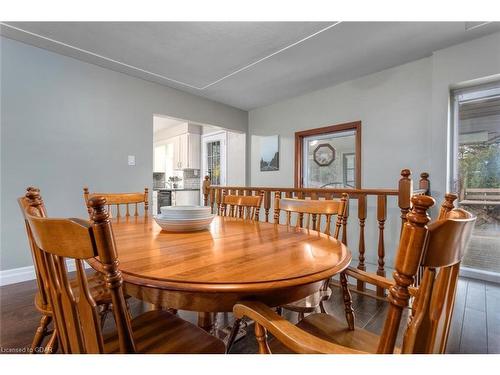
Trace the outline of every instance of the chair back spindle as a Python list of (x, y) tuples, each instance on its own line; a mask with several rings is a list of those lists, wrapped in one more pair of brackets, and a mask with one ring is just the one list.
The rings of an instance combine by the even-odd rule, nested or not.
[[(342, 230), (342, 240), (347, 240), (346, 235), (347, 217), (348, 195), (344, 192), (340, 200), (327, 200), (309, 199), (311, 200), (288, 198), (281, 198), (281, 193), (276, 191), (274, 209), (274, 222), (278, 224), (281, 212), (285, 212), (286, 225), (292, 225), (293, 221), (292, 215), (295, 214), (295, 226), (315, 230), (321, 233), (322, 219), (324, 218), (325, 227), (323, 233), (339, 239)], [(330, 231), (334, 222), (333, 234)], [(332, 220), (332, 216), (337, 216), (335, 221)]]
[(88, 187), (83, 187), (84, 194), (84, 198), (90, 218), (92, 215), (92, 210), (88, 203), (92, 197), (104, 197), (106, 200), (108, 216), (112, 217), (113, 206), (116, 213), (116, 218), (122, 217), (121, 206), (125, 206), (125, 212), (124, 216), (127, 217), (131, 216), (131, 210), (130, 206), (132, 206), (134, 212), (132, 216), (139, 217), (139, 205), (144, 205), (143, 210), (144, 216), (148, 216), (149, 204), (149, 189), (145, 187), (144, 192), (122, 193), (90, 193)]
[[(259, 195), (240, 195), (226, 194), (225, 189), (222, 193), (220, 212), (221, 216), (227, 216), (251, 220), (259, 220), (260, 210), (261, 205), (264, 199), (264, 192), (259, 192)], [(247, 194), (251, 194), (250, 190)]]

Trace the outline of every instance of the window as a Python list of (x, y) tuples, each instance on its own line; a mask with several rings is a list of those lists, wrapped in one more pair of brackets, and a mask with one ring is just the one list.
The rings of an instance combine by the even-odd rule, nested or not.
[(361, 137), (361, 122), (355, 122), (297, 132), (295, 136), (295, 186), (311, 188), (361, 188), (361, 155), (360, 151)]
[(221, 185), (221, 141), (213, 141), (206, 143), (207, 151), (207, 171), (209, 178), (210, 176), (210, 181), (211, 185)]
[(355, 153), (347, 153), (343, 154), (343, 173), (344, 171), (343, 182), (344, 186), (355, 188)]
[(458, 193), (459, 197), (458, 201), (460, 206), (476, 215), (477, 219), (470, 243), (464, 258), (462, 264), (469, 276), (482, 278), (485, 273), (495, 274), (500, 281), (500, 82), (452, 91), (453, 125), (453, 154), (451, 159), (453, 172), (451, 184), (454, 191)]

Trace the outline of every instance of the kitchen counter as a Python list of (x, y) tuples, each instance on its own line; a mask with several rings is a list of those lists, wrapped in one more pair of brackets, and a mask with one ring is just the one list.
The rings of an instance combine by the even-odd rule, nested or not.
[(200, 188), (153, 188), (154, 191), (200, 191)]

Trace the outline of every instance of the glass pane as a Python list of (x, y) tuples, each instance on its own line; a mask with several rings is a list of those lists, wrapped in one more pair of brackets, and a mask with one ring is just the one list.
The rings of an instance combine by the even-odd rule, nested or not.
[(308, 137), (304, 138), (304, 177), (303, 186), (313, 188), (352, 188), (356, 187), (355, 174), (355, 131), (345, 131)]
[(479, 270), (500, 273), (500, 95), (480, 98), (480, 90), (473, 100), (457, 100), (456, 122), (458, 126), (457, 183), (460, 206), (478, 216), (470, 244), (463, 261), (462, 266)]
[(211, 185), (220, 185), (220, 174), (221, 170), (220, 159), (220, 141), (216, 141), (207, 143), (207, 166), (208, 170), (207, 172), (210, 178)]

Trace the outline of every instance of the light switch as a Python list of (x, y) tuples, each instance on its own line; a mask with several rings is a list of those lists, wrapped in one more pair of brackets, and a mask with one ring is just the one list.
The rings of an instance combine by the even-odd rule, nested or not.
[(136, 164), (135, 155), (128, 155), (128, 165), (131, 166), (135, 166)]

